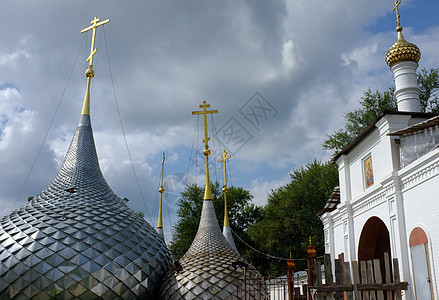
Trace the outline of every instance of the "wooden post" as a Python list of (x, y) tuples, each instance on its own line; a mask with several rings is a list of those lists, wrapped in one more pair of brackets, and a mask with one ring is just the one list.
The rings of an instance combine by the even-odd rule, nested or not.
[[(356, 300), (360, 300), (360, 295), (358, 291), (358, 286), (360, 283), (359, 270), (357, 261), (353, 261), (352, 264), (353, 281), (354, 285), (354, 292), (353, 290), (354, 297)], [(388, 300), (390, 300), (389, 298)]]
[[(362, 261), (360, 262), (361, 272), (361, 282), (362, 284), (366, 284), (368, 283), (367, 278), (367, 270), (366, 261)], [(367, 291), (363, 292), (362, 293), (363, 299), (369, 300), (369, 292)]]
[[(332, 285), (334, 284), (332, 272), (332, 266), (331, 261), (330, 254), (325, 254), (324, 256), (324, 260), (325, 278), (325, 285)], [(326, 293), (325, 294), (325, 298), (329, 297), (329, 299), (333, 299), (334, 297), (334, 293), (332, 292), (328, 292)]]
[[(350, 265), (349, 262), (344, 262), (344, 274), (345, 282), (343, 283), (350, 285), (348, 284), (352, 284), (351, 275)], [(353, 300), (353, 292), (347, 292), (346, 295), (346, 299), (349, 300)]]
[[(367, 263), (367, 282), (371, 284), (372, 284), (376, 283), (374, 282), (373, 269), (373, 265), (371, 260), (368, 260)], [(370, 291), (369, 296), (370, 294), (370, 300), (376, 300), (376, 292), (374, 291)]]
[(290, 300), (294, 300), (294, 266), (295, 268), (294, 260), (290, 260), (292, 259), (288, 260), (287, 261), (287, 271), (288, 289), (288, 299)]
[[(335, 280), (336, 285), (341, 286), (343, 285), (343, 263), (341, 259), (335, 259)], [(337, 290), (335, 299), (338, 300), (343, 300), (344, 298), (344, 294), (342, 291), (338, 291)]]
[[(396, 258), (393, 259), (394, 281), (395, 283), (399, 283), (400, 281), (399, 268), (398, 259)], [(402, 295), (400, 290), (395, 292), (395, 298), (396, 300), (400, 300), (402, 299)]]
[[(378, 284), (383, 284), (381, 271), (380, 265), (380, 261), (379, 259), (375, 259), (374, 258), (373, 263), (375, 278), (375, 283)], [(384, 294), (382, 290), (378, 290), (377, 293), (377, 299), (380, 300), (384, 300)]]
[[(315, 264), (316, 252), (315, 247), (310, 245), (306, 247), (307, 268), (307, 286), (314, 286), (316, 282), (316, 275)], [(307, 299), (309, 300), (313, 299), (311, 298), (311, 294), (308, 290), (307, 295)]]
[[(316, 286), (318, 287), (322, 286), (322, 282), (321, 265), (319, 261), (318, 263), (317, 261), (315, 270), (316, 276)], [(323, 293), (317, 293), (317, 300), (323, 300)]]
[[(390, 259), (390, 256), (388, 252), (386, 252), (384, 253), (385, 271), (385, 283), (389, 284), (392, 283), (391, 277), (392, 278)], [(393, 299), (392, 297), (392, 293), (391, 291), (387, 291), (386, 293), (387, 295), (387, 299)]]

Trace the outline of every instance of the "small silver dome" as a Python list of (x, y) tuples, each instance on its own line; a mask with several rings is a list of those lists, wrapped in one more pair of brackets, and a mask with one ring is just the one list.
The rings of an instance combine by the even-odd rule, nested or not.
[[(251, 283), (258, 287), (264, 287), (262, 283), (263, 279), (260, 273), (235, 251), (232, 248), (220, 230), (215, 213), (212, 200), (204, 200), (200, 222), (197, 234), (185, 255), (179, 260), (177, 269), (169, 273), (162, 285), (160, 295), (162, 300), (193, 299), (239, 299), (243, 297), (244, 285)], [(246, 295), (247, 299), (266, 299), (267, 294), (265, 290), (250, 289)], [(247, 265), (246, 275), (244, 275), (244, 271), (236, 265), (241, 264)]]

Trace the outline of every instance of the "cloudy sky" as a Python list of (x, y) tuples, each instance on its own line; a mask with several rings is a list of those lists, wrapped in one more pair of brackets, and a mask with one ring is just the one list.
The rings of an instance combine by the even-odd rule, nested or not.
[[(80, 34), (81, 29), (88, 27), (94, 16), (112, 21), (98, 29), (96, 43), (98, 51), (94, 59), (95, 76), (92, 88), (91, 114), (97, 149), (103, 173), (113, 190), (121, 197), (128, 197), (130, 206), (136, 211), (142, 211), (155, 227), (158, 207), (158, 192), (162, 153), (166, 152), (165, 177), (165, 229), (175, 222), (176, 199), (184, 183), (203, 182), (202, 119), (190, 114), (205, 100), (220, 113), (208, 118), (213, 158), (216, 162), (225, 148), (231, 154), (229, 183), (249, 189), (252, 193), (256, 204), (263, 205), (269, 192), (288, 182), (290, 171), (315, 159), (326, 161), (330, 154), (321, 148), (325, 135), (344, 125), (343, 114), (358, 107), (361, 95), (365, 89), (384, 90), (393, 85), (393, 77), (383, 59), (387, 50), (396, 40), (393, 0), (354, 1), (350, 0), (228, 1), (17, 1), (3, 4), (0, 14), (0, 214), (4, 215), (26, 203), (28, 196), (37, 194), (51, 182), (60, 167), (78, 122), (85, 90), (86, 58), (90, 49), (91, 34)], [(439, 25), (437, 21), (438, 1), (406, 0), (399, 6), (405, 39), (417, 44), (422, 52), (420, 68), (439, 67)], [(221, 165), (213, 164), (210, 177), (214, 180), (222, 180)]]

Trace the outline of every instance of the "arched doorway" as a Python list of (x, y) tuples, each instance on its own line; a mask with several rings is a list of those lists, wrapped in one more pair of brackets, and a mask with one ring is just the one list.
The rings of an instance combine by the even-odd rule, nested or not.
[(429, 262), (428, 245), (428, 238), (426, 234), (422, 228), (416, 226), (411, 232), (409, 240), (410, 252), (411, 252), (413, 273), (415, 290), (416, 294), (416, 299), (432, 299), (432, 293), (431, 278)]
[(381, 272), (384, 280), (385, 276), (384, 253), (389, 253), (389, 257), (391, 257), (390, 244), (390, 237), (389, 232), (385, 224), (380, 218), (376, 217), (370, 217), (366, 222), (362, 230), (359, 242), (358, 251), (358, 261), (364, 261), (376, 259), (380, 260)]

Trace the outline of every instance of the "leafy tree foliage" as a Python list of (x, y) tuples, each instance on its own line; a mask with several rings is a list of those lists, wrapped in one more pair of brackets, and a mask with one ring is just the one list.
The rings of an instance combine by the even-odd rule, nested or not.
[(426, 112), (439, 113), (439, 69), (433, 69), (428, 70), (424, 69), (418, 74), (418, 84), (421, 91), (420, 95), (421, 105), (421, 111)]
[[(388, 111), (397, 111), (397, 104), (394, 95), (394, 89), (382, 92), (377, 91), (373, 93), (370, 89), (365, 92), (360, 102), (361, 107), (355, 111), (349, 112), (344, 115), (345, 121), (345, 126), (332, 134), (328, 135), (323, 144), (323, 149), (333, 150), (335, 154), (341, 151), (347, 145), (383, 112)], [(423, 69), (418, 75), (417, 81), (420, 88), (421, 112), (439, 113), (439, 69), (431, 69), (429, 70)]]
[[(195, 184), (186, 187), (178, 201), (179, 209), (177, 210), (178, 222), (173, 228), (173, 239), (170, 244), (171, 252), (175, 260), (181, 258), (189, 248), (197, 232), (202, 209), (204, 193), (204, 188)], [(262, 208), (250, 203), (253, 197), (250, 192), (240, 187), (228, 187), (227, 199), (228, 205), (230, 227), (237, 235), (247, 243), (252, 243), (247, 234), (247, 228), (260, 219)], [(215, 210), (220, 227), (222, 228), (224, 217), (224, 196), (219, 182), (215, 182), (211, 186), (212, 197)], [(242, 256), (251, 262), (255, 256), (241, 240), (234, 237), (235, 245)]]
[[(316, 248), (318, 255), (324, 255), (324, 247), (323, 226), (320, 220), (316, 215), (324, 206), (326, 202), (333, 190), (338, 184), (338, 173), (337, 166), (331, 162), (323, 163), (315, 161), (295, 170), (290, 175), (292, 181), (285, 186), (273, 191), (269, 196), (267, 205), (263, 208), (261, 220), (252, 225), (249, 230), (249, 234), (252, 239), (260, 250), (271, 255), (279, 257), (288, 258), (291, 252), (292, 258), (298, 258), (305, 257), (305, 246), (308, 245), (310, 236), (312, 239), (312, 243)], [(303, 261), (296, 261), (296, 269), (304, 268), (305, 266)], [(284, 267), (283, 263), (280, 267)]]

